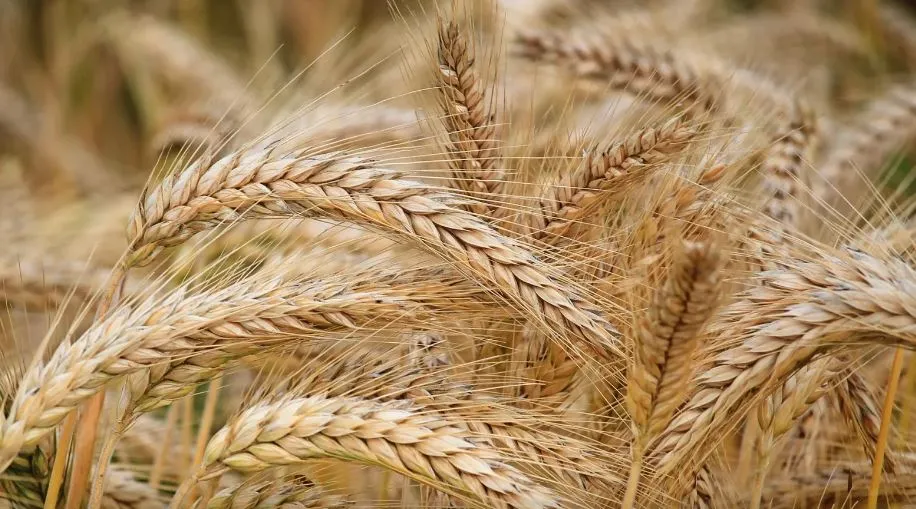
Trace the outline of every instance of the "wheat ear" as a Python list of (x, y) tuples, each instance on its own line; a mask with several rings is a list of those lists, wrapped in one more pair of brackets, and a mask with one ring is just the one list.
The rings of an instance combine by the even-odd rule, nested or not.
[(827, 380), (835, 373), (835, 358), (819, 359), (802, 368), (762, 402), (757, 409), (757, 418), (760, 432), (757, 438), (757, 469), (754, 476), (755, 482), (750, 501), (753, 508), (760, 507), (765, 479), (778, 440), (790, 430), (797, 421), (829, 388)]
[(818, 199), (830, 205), (837, 205), (839, 199), (851, 197), (863, 183), (862, 178), (874, 177), (894, 151), (902, 149), (905, 143), (916, 135), (916, 85), (911, 84), (894, 87), (874, 101), (854, 120), (852, 125), (836, 135), (835, 141), (819, 167), (820, 178), (814, 182), (813, 191)]
[(329, 494), (304, 477), (300, 476), (292, 476), (275, 481), (247, 481), (225, 489), (217, 493), (209, 500), (206, 509), (268, 509), (278, 507), (285, 509), (342, 509), (353, 506), (344, 496)]
[[(215, 434), (208, 445), (204, 463), (210, 474), (217, 474), (228, 468), (245, 472), (258, 472), (274, 466), (296, 464), (312, 459), (333, 458), (380, 466), (410, 477), (422, 483), (472, 499), (493, 508), (535, 508), (558, 507), (558, 503), (551, 494), (505, 463), (496, 452), (480, 444), (464, 429), (436, 415), (398, 403), (382, 403), (353, 399), (329, 399), (316, 396), (256, 404), (244, 411), (226, 427)], [(180, 489), (173, 504), (180, 502)]]
[(767, 151), (761, 164), (760, 171), (763, 177), (762, 192), (765, 197), (763, 212), (768, 216), (792, 231), (800, 226), (800, 202), (804, 195), (804, 183), (803, 166), (810, 155), (816, 131), (812, 115), (804, 104), (796, 103), (784, 125), (776, 132), (772, 144)]
[[(479, 199), (496, 200), (501, 196), (505, 177), (504, 171), (499, 167), (501, 163), (494, 117), (484, 91), (484, 86), (476, 68), (476, 59), (472, 49), (457, 23), (450, 21), (438, 24), (438, 84), (440, 92), (439, 101), (444, 114), (442, 120), (445, 125), (448, 136), (449, 163), (453, 172), (453, 185), (470, 196)], [(470, 210), (479, 214), (492, 215), (494, 209), (480, 200), (469, 204)]]
[(690, 140), (697, 132), (680, 118), (672, 118), (664, 123), (639, 130), (604, 150), (597, 149), (586, 152), (583, 162), (573, 171), (559, 176), (556, 181), (545, 186), (535, 211), (521, 218), (535, 238), (557, 238), (563, 235), (574, 225), (579, 222), (602, 201), (626, 192), (635, 183), (641, 183), (652, 170), (688, 147)]
[(664, 104), (676, 102), (682, 105), (686, 113), (697, 116), (716, 109), (718, 99), (699, 71), (675, 55), (657, 49), (647, 44), (637, 44), (633, 41), (616, 40), (612, 37), (591, 37), (585, 34), (572, 35), (545, 31), (519, 34), (516, 41), (516, 53), (520, 56), (533, 61), (552, 64), (567, 68), (581, 78), (599, 80), (611, 89), (626, 91), (635, 95), (647, 97)]
[(916, 346), (916, 337), (911, 332), (916, 319), (916, 304), (913, 300), (916, 272), (902, 261), (883, 262), (863, 252), (847, 249), (847, 257), (827, 256), (816, 262), (799, 262), (796, 266), (762, 273), (763, 284), (748, 291), (742, 299), (730, 305), (719, 323), (722, 331), (745, 330), (751, 333), (739, 343), (715, 353), (711, 364), (698, 378), (699, 389), (666, 430), (655, 451), (659, 456), (658, 475), (668, 475), (676, 465), (683, 466), (677, 459), (705, 457), (708, 452), (700, 450), (728, 425), (728, 420), (754, 397), (780, 386), (798, 369), (819, 353), (847, 346), (850, 335), (881, 344), (894, 344), (912, 349)]
[(627, 407), (634, 425), (635, 437), (632, 449), (633, 462), (627, 490), (622, 507), (631, 509), (635, 502), (645, 448), (669, 424), (676, 409), (689, 394), (688, 389), (693, 373), (695, 352), (699, 344), (700, 333), (715, 308), (719, 295), (721, 276), (719, 250), (708, 242), (691, 242), (687, 241), (675, 254), (673, 265), (663, 285), (656, 293), (653, 301), (645, 314), (636, 318), (635, 333), (636, 357), (628, 374)]
[[(58, 348), (46, 364), (31, 368), (24, 377), (0, 433), (0, 466), (5, 468), (20, 449), (47, 434), (81, 402), (102, 390), (103, 386), (118, 377), (140, 373), (140, 380), (147, 381), (145, 372), (162, 365), (168, 373), (169, 361), (176, 357), (195, 355), (201, 349), (223, 349), (223, 360), (252, 353), (260, 343), (302, 341), (335, 331), (357, 331), (375, 323), (405, 322), (424, 323), (431, 318), (424, 304), (412, 300), (408, 295), (438, 299), (435, 294), (425, 294), (425, 287), (388, 291), (369, 282), (362, 290), (346, 279), (333, 285), (326, 281), (305, 283), (258, 277), (226, 288), (189, 297), (179, 290), (162, 300), (154, 299), (136, 308), (121, 307), (89, 329), (76, 341)], [(165, 394), (156, 394), (146, 409), (153, 408), (177, 395), (184, 394), (204, 377), (219, 372), (205, 365), (200, 371), (184, 370), (184, 385), (164, 384)], [(129, 384), (135, 401), (142, 403), (149, 384), (133, 379)], [(445, 299), (445, 308), (452, 312), (459, 301)]]
[(606, 358), (621, 352), (618, 334), (598, 310), (571, 290), (569, 282), (561, 282), (531, 254), (469, 213), (453, 208), (463, 203), (449, 194), (403, 178), (399, 173), (377, 167), (368, 160), (335, 154), (309, 155), (305, 149), (282, 153), (274, 147), (262, 150), (241, 151), (210, 165), (201, 160), (179, 174), (166, 177), (158, 187), (148, 194), (128, 227), (133, 249), (129, 264), (146, 263), (164, 247), (180, 243), (195, 233), (241, 217), (276, 216), (321, 216), (357, 222), (396, 235), (457, 263), (487, 288), (498, 288), (506, 296), (525, 308), (538, 311), (536, 318), (573, 334), (599, 355)]

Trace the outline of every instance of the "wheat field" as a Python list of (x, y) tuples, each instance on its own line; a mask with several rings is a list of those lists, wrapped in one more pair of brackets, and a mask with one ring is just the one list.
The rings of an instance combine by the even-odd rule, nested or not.
[(0, 508), (86, 509), (449, 508), (916, 508), (916, 170), (916, 5), (888, 0), (43, 0), (0, 0)]

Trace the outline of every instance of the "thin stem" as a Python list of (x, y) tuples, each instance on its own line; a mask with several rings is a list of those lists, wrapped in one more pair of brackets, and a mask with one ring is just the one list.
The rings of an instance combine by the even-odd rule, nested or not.
[(635, 502), (640, 480), (644, 456), (643, 451), (644, 449), (638, 441), (634, 446), (633, 457), (629, 474), (627, 488), (621, 505), (621, 509), (633, 509), (635, 506)]
[[(71, 441), (70, 435), (75, 431), (76, 435), (70, 481), (66, 496), (66, 509), (79, 509), (82, 505), (82, 499), (86, 492), (85, 488), (88, 481), (92, 466), (99, 422), (104, 402), (104, 392), (100, 392), (91, 399), (86, 405), (76, 424), (75, 429), (61, 440)], [(111, 276), (106, 290), (99, 302), (94, 320), (98, 321), (104, 318), (115, 301), (127, 275), (127, 269), (120, 263)], [(66, 468), (66, 460), (58, 462), (55, 458), (55, 468)], [(63, 477), (63, 471), (52, 471), (52, 479), (56, 476)], [(49, 496), (57, 497), (58, 485), (53, 491), (49, 490)], [(68, 450), (57, 450), (58, 455), (68, 455)]]
[(197, 471), (182, 483), (181, 484), (175, 493), (168, 507), (170, 509), (177, 509), (181, 507), (188, 507), (190, 505), (182, 505), (184, 499), (188, 497), (193, 489), (197, 484), (203, 472)]
[(894, 356), (882, 413), (880, 429), (875, 454), (868, 496), (867, 509), (876, 509), (877, 505), (885, 455), (895, 399), (903, 364), (903, 349), (898, 347)]
[(190, 393), (182, 402), (181, 439), (181, 447), (184, 452), (183, 459), (186, 473), (190, 474), (194, 468), (193, 461), (193, 432), (192, 427), (194, 416), (193, 405), (194, 395)]
[(59, 497), (59, 492), (67, 470), (66, 465), (69, 455), (68, 453), (70, 448), (77, 421), (77, 412), (71, 412), (64, 422), (62, 427), (59, 441), (52, 469), (48, 487), (47, 494), (44, 505), (44, 509), (56, 509)]
[(171, 442), (172, 430), (175, 426), (178, 416), (178, 406), (174, 404), (169, 407), (169, 409), (166, 420), (164, 436), (160, 449), (157, 451), (150, 474), (148, 483), (152, 489), (158, 489), (161, 481), (164, 468), (165, 459), (167, 452), (170, 448)]
[(108, 439), (104, 443), (98, 461), (90, 492), (90, 497), (88, 505), (88, 509), (100, 509), (104, 492), (104, 480), (107, 473), (108, 467), (116, 445), (124, 433), (125, 429), (123, 425), (119, 424)]
[(758, 464), (758, 468), (755, 470), (753, 487), (751, 496), (749, 509), (760, 509), (763, 495), (763, 490), (767, 472), (769, 468), (769, 454), (765, 459)]
[(906, 442), (906, 438), (909, 431), (912, 420), (914, 410), (913, 406), (914, 398), (912, 394), (913, 390), (916, 385), (916, 355), (910, 355), (910, 361), (905, 375), (902, 381), (904, 391), (906, 395), (901, 404), (899, 430), (898, 446), (904, 446)]
[(206, 447), (209, 438), (219, 396), (220, 387), (222, 379), (222, 375), (217, 375), (211, 381), (199, 427), (192, 464), (192, 468), (198, 468), (203, 461)]
[(742, 483), (746, 482), (750, 477), (751, 464), (759, 431), (759, 427), (755, 418), (746, 418), (743, 430), (739, 453), (737, 468), (737, 475)]

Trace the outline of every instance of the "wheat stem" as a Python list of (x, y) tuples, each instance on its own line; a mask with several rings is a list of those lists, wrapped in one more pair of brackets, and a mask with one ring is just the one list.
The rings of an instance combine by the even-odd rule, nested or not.
[(876, 509), (878, 501), (882, 471), (883, 473), (885, 451), (887, 447), (893, 414), (893, 409), (904, 359), (902, 348), (896, 348), (889, 376), (889, 384), (887, 388), (881, 418), (881, 424), (877, 442), (868, 495), (867, 509)]

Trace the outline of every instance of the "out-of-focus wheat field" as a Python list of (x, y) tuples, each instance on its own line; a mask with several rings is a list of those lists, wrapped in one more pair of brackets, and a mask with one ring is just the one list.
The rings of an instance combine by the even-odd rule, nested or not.
[(475, 508), (916, 508), (916, 462), (913, 424), (916, 401), (916, 200), (916, 6), (889, 0), (0, 0), (0, 507), (60, 509)]

